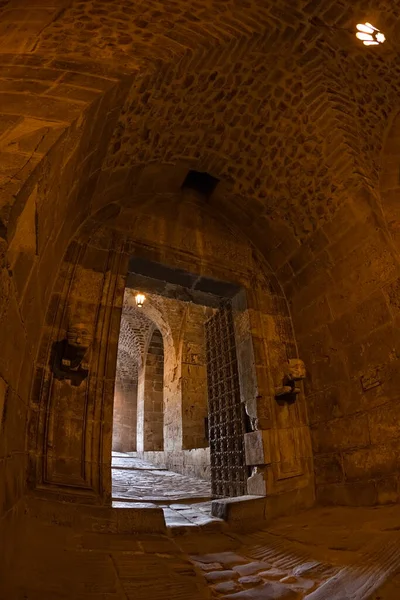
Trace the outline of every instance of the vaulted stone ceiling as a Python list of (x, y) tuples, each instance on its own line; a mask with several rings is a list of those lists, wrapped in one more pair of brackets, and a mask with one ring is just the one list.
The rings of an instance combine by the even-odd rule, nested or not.
[[(193, 234), (178, 221), (185, 201), (180, 187), (189, 169), (204, 170), (221, 180), (214, 195), (192, 213), (202, 227), (202, 211), (225, 219), (264, 254), (290, 302), (299, 353), (307, 365), (310, 422), (315, 429), (316, 472), (326, 500), (332, 497), (330, 473), (337, 468), (339, 483), (348, 447), (364, 452), (369, 434), (376, 453), (353, 455), (353, 476), (365, 464), (367, 480), (381, 475), (383, 459), (397, 490), (398, 464), (395, 451), (390, 462), (378, 444), (392, 435), (393, 448), (399, 446), (395, 427), (398, 403), (397, 360), (400, 221), (399, 155), (387, 147), (385, 193), (390, 196), (393, 230), (386, 228), (379, 191), (384, 140), (397, 111), (400, 88), (398, 3), (393, 0), (226, 0), (104, 1), (42, 0), (0, 0), (0, 337), (2, 341), (0, 375), (11, 391), (3, 446), (6, 450), (2, 486), (7, 492), (6, 513), (20, 500), (26, 477), (26, 430), (34, 440), (35, 425), (26, 426), (36, 356), (41, 370), (56, 312), (74, 270), (77, 292), (88, 298), (88, 313), (97, 305), (91, 290), (99, 289), (105, 269), (113, 273), (133, 249), (119, 230), (101, 228), (117, 216), (129, 230), (129, 218), (148, 225), (150, 241), (161, 246), (183, 230), (185, 237)], [(360, 378), (373, 384), (378, 377), (387, 386), (379, 397), (385, 401), (373, 438), (366, 425), (376, 419), (360, 412), (367, 406), (371, 414), (377, 404), (361, 395)], [(366, 48), (353, 36), (358, 21), (371, 21), (384, 31), (388, 40), (382, 47)], [(60, 420), (50, 418), (45, 422), (66, 423), (60, 404), (38, 391), (38, 415), (54, 405)], [(127, 360), (139, 354), (140, 344), (120, 346)], [(64, 448), (75, 448), (78, 435), (58, 444)], [(398, 151), (400, 129), (392, 130), (391, 142)], [(101, 302), (107, 303), (114, 290), (106, 284)], [(38, 458), (46, 445), (38, 433)], [(358, 500), (360, 488), (352, 487), (351, 497)], [(158, 256), (168, 259), (168, 246)], [(330, 469), (325, 454), (332, 453)]]
[[(162, 329), (164, 336), (168, 336), (170, 326), (171, 308), (165, 305), (165, 300), (156, 294), (146, 294), (146, 300), (143, 309), (135, 306), (135, 297), (138, 291), (130, 288), (125, 289), (118, 344), (117, 365), (117, 379), (128, 383), (137, 382), (139, 373), (144, 363), (144, 355), (147, 350), (148, 344), (155, 329)], [(174, 310), (179, 319), (182, 307), (177, 305)]]
[(138, 373), (143, 364), (143, 355), (145, 346), (148, 339), (154, 329), (154, 325), (150, 319), (140, 310), (125, 305), (122, 313), (121, 320), (118, 349), (117, 362), (117, 377), (121, 380), (128, 380), (131, 382), (137, 382), (138, 377)]
[[(379, 176), (380, 156), (385, 125), (396, 105), (399, 93), (400, 73), (396, 58), (396, 8), (394, 2), (335, 2), (322, 0), (287, 2), (178, 2), (133, 2), (125, 0), (116, 7), (108, 1), (72, 2), (41, 32), (35, 51), (60, 54), (71, 57), (88, 56), (137, 74), (123, 108), (105, 163), (109, 168), (129, 167), (151, 161), (175, 162), (182, 157), (199, 159), (201, 165), (231, 183), (238, 205), (244, 206), (262, 229), (264, 220), (271, 219), (287, 222), (301, 240), (311, 233), (321, 221), (329, 218), (352, 188), (364, 185), (375, 192)], [(370, 19), (385, 31), (388, 41), (382, 48), (365, 48), (354, 36), (355, 23)]]
[[(397, 105), (400, 88), (400, 69), (397, 64), (398, 36), (398, 10), (391, 0), (346, 2), (326, 0), (268, 1), (142, 2), (123, 0), (117, 4), (104, 0), (82, 1), (55, 0), (53, 9), (41, 9), (47, 16), (35, 37), (24, 42), (23, 51), (57, 61), (48, 63), (58, 69), (71, 69), (88, 58), (98, 64), (92, 74), (114, 73), (115, 78), (130, 81), (130, 92), (120, 99), (122, 109), (102, 166), (103, 172), (118, 172), (151, 162), (174, 164), (183, 159), (200, 170), (208, 170), (230, 187), (227, 196), (214, 201), (216, 208), (238, 223), (247, 220), (254, 239), (264, 243), (265, 231), (288, 226), (300, 243), (333, 214), (351, 192), (365, 187), (377, 201), (381, 151), (386, 126)], [(384, 31), (388, 40), (381, 48), (366, 48), (353, 36), (356, 22), (370, 20)], [(14, 2), (2, 2), (2, 16), (11, 22), (15, 13)], [(95, 79), (87, 75), (87, 89), (75, 101), (86, 100)], [(84, 87), (86, 83), (77, 75), (68, 82)], [(131, 184), (126, 193), (131, 197)]]

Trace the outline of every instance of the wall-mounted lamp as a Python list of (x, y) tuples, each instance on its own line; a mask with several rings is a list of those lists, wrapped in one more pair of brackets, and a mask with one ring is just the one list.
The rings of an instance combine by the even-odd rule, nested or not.
[(135, 297), (136, 305), (138, 308), (142, 308), (145, 300), (146, 298), (144, 294), (138, 293)]
[(362, 40), (364, 45), (369, 46), (382, 44), (386, 40), (385, 35), (372, 25), (369, 22), (364, 24), (357, 24), (357, 30), (356, 37), (361, 40)]

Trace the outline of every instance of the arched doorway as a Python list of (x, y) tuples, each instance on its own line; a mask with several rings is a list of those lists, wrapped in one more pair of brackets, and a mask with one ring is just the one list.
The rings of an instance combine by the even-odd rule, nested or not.
[[(293, 404), (275, 402), (275, 386), (281, 386), (286, 361), (297, 356), (291, 321), (283, 293), (262, 257), (245, 236), (218, 216), (202, 196), (179, 191), (162, 198), (142, 198), (135, 206), (107, 207), (106, 215), (101, 211), (80, 235), (79, 243), (69, 248), (57, 288), (62, 290), (56, 298), (57, 318), (49, 334), (52, 346), (62, 340), (67, 350), (70, 344), (84, 355), (78, 370), (54, 371), (54, 362), (48, 361), (41, 376), (38, 440), (39, 451), (31, 462), (32, 480), (40, 485), (62, 490), (66, 494), (76, 493), (77, 487), (93, 501), (111, 503), (112, 418), (118, 345), (125, 290), (142, 290), (172, 301), (179, 285), (183, 304), (176, 315), (173, 331), (166, 335), (167, 324), (157, 307), (151, 318), (164, 337), (164, 358), (172, 347), (177, 361), (165, 366), (164, 375), (170, 370), (169, 387), (165, 391), (164, 445), (163, 458), (172, 471), (206, 477), (209, 452), (205, 431), (207, 394), (196, 388), (198, 377), (206, 383), (206, 362), (202, 348), (182, 324), (192, 322), (192, 294), (202, 294), (202, 311), (220, 307), (207, 304), (206, 297), (233, 298), (238, 290), (245, 290), (246, 303), (239, 302), (235, 324), (238, 365), (242, 365), (245, 384), (240, 392), (248, 419), (249, 431), (244, 434), (248, 493), (270, 497), (283, 496), (299, 505), (309, 505), (313, 500), (312, 465), (304, 397), (301, 393)], [(158, 289), (146, 288), (146, 275), (138, 270), (138, 260), (150, 262), (160, 275), (154, 279), (165, 283), (163, 296)], [(87, 336), (72, 335), (78, 323), (84, 323)], [(174, 275), (174, 284), (164, 277), (162, 267), (170, 269)], [(74, 385), (77, 373), (80, 377), (80, 385)], [(160, 451), (152, 451), (155, 461)], [(186, 330), (189, 335), (185, 338), (180, 334)]]

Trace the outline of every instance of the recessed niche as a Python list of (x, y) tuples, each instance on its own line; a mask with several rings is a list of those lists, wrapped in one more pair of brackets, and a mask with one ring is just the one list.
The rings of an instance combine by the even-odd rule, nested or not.
[(207, 198), (211, 196), (219, 182), (219, 180), (206, 172), (201, 172), (193, 170), (189, 170), (184, 181), (182, 185), (182, 189), (191, 189), (204, 196)]

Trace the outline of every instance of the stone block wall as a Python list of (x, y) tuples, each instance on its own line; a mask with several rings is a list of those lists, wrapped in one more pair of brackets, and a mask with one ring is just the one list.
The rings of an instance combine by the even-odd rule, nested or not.
[[(119, 75), (93, 74), (93, 66), (84, 61), (73, 65), (55, 61), (53, 56), (16, 55), (17, 48), (34, 42), (27, 30), (40, 31), (47, 21), (39, 18), (27, 21), (25, 8), (20, 8), (16, 22), (11, 18), (1, 25), (0, 86), (0, 334), (2, 348), (0, 354), (0, 408), (2, 417), (0, 427), (0, 536), (9, 540), (0, 550), (2, 567), (7, 568), (7, 560), (12, 560), (13, 529), (22, 496), (26, 493), (27, 484), (28, 448), (33, 433), (29, 425), (30, 399), (39, 344), (46, 322), (46, 312), (64, 253), (72, 233), (86, 218), (88, 211), (82, 200), (89, 181), (101, 162), (118, 113), (109, 114), (118, 98)], [(99, 154), (88, 159), (88, 147), (99, 149)]]
[(210, 480), (211, 475), (210, 470), (210, 453), (209, 448), (198, 448), (200, 449), (187, 450), (170, 452), (166, 451), (162, 452), (147, 452), (144, 454), (138, 454), (138, 456), (142, 456), (153, 464), (159, 466), (165, 467), (172, 471), (197, 478), (206, 480)]
[[(289, 317), (281, 290), (261, 258), (256, 258), (245, 242), (209, 215), (202, 214), (201, 201), (195, 201), (176, 195), (176, 218), (173, 222), (166, 220), (165, 212), (157, 213), (157, 205), (151, 205), (150, 215), (130, 216), (129, 209), (121, 220), (115, 206), (100, 212), (97, 220), (92, 219), (82, 233), (82, 238), (71, 244), (54, 290), (53, 315), (45, 332), (38, 369), (37, 407), (32, 413), (31, 481), (59, 494), (79, 495), (93, 502), (108, 502), (110, 491), (110, 465), (112, 430), (112, 410), (120, 321), (128, 259), (133, 254), (219, 280), (232, 282), (248, 291), (250, 328), (254, 337), (255, 370), (257, 374), (257, 388), (247, 400), (255, 411), (253, 425), (256, 430), (269, 430), (269, 440), (273, 451), (271, 464), (255, 465), (254, 475), (263, 482), (269, 496), (284, 496), (286, 504), (294, 494), (297, 506), (309, 506), (312, 501), (312, 483), (307, 446), (308, 431), (301, 419), (302, 396), (299, 406), (281, 411), (274, 403), (274, 372), (280, 378), (289, 351), (294, 352), (293, 340)], [(54, 344), (68, 334), (70, 323), (84, 323), (92, 341), (86, 360), (90, 376), (76, 388), (65, 381), (52, 381), (49, 353)], [(170, 424), (178, 434), (170, 437), (171, 447), (166, 448), (164, 458), (172, 468), (179, 467), (186, 472), (206, 476), (209, 456), (206, 448), (182, 450), (182, 418), (175, 418), (182, 414), (181, 373), (177, 369), (176, 357), (171, 353), (171, 361), (164, 364), (165, 373), (170, 369), (172, 386), (164, 392), (171, 403)], [(181, 312), (177, 324), (164, 339), (164, 347), (186, 348)], [(162, 230), (165, 236), (161, 246), (154, 241), (155, 232)], [(265, 315), (271, 315), (272, 328), (261, 322)], [(108, 219), (108, 227), (98, 228), (102, 219)], [(191, 226), (196, 234), (182, 238)], [(201, 221), (192, 223), (195, 214), (201, 215)], [(285, 467), (296, 463), (296, 472)], [(43, 427), (47, 420), (51, 424), (50, 428)], [(264, 413), (270, 416), (268, 422), (264, 419)], [(159, 327), (164, 331), (162, 318)], [(90, 439), (99, 441), (91, 445)], [(190, 355), (201, 354), (197, 350)]]
[[(304, 395), (300, 394), (298, 400), (293, 406), (285, 404), (281, 406), (275, 401), (275, 387), (281, 385), (287, 359), (298, 355), (290, 315), (283, 291), (261, 257), (257, 256), (238, 234), (234, 238), (231, 230), (216, 222), (212, 216), (202, 211), (201, 199), (172, 194), (164, 198), (162, 192), (154, 193), (152, 205), (141, 204), (139, 217), (134, 210), (126, 209), (124, 218), (118, 217), (114, 221), (116, 229), (129, 235), (133, 253), (142, 255), (151, 260), (218, 279), (233, 282), (246, 290), (243, 309), (238, 305), (235, 320), (242, 321), (243, 345), (241, 351), (247, 373), (247, 383), (243, 391), (243, 398), (248, 406), (251, 425), (255, 430), (265, 432), (263, 436), (272, 451), (259, 465), (249, 464), (253, 469), (251, 481), (253, 493), (267, 494), (281, 499), (281, 506), (287, 508), (292, 498), (292, 507), (310, 506), (314, 500), (312, 457)], [(176, 409), (176, 413), (166, 410), (166, 427), (170, 424), (176, 434), (165, 438), (165, 456), (152, 454), (149, 458), (176, 470), (188, 470), (190, 457), (197, 458), (191, 468), (196, 466), (201, 449), (181, 452), (177, 430), (182, 420), (175, 393), (181, 394), (179, 387), (173, 392), (166, 390), (166, 395)], [(271, 509), (277, 514), (280, 510), (278, 500)], [(154, 244), (155, 231), (162, 232)], [(176, 447), (168, 446), (172, 437)], [(174, 212), (174, 221), (168, 217)], [(179, 379), (170, 378), (179, 385)], [(159, 204), (154, 200), (159, 195)]]
[[(282, 291), (274, 278), (260, 277), (246, 294), (242, 292), (235, 298), (233, 303), (242, 400), (245, 405), (249, 421), (245, 440), (246, 462), (251, 471), (248, 481), (248, 494), (281, 498), (281, 507), (278, 500), (270, 508), (272, 514), (282, 514), (290, 503), (293, 508), (311, 506), (314, 501), (312, 452), (309, 433), (305, 395), (300, 382), (300, 394), (286, 398), (276, 398), (276, 391), (282, 384), (288, 359), (297, 358), (297, 349), (290, 314)], [(296, 492), (292, 500), (287, 500)]]
[(117, 379), (115, 384), (114, 397), (113, 426), (113, 431), (112, 450), (120, 452), (134, 452), (137, 448), (137, 406), (138, 384), (130, 380), (121, 380)]
[(204, 326), (205, 320), (212, 314), (212, 310), (200, 305), (189, 304), (186, 319), (186, 325), (183, 333), (181, 357), (182, 414), (182, 444), (183, 450), (189, 450), (208, 447), (208, 442), (206, 438), (206, 418), (208, 414), (207, 401), (207, 379), (205, 349), (205, 331)]
[[(193, 221), (201, 231), (203, 217), (193, 213), (164, 228), (144, 209), (138, 217), (136, 208), (145, 204), (144, 191), (167, 213), (175, 212), (169, 182), (180, 186), (188, 168), (211, 173), (222, 181), (206, 208), (238, 228), (266, 258), (289, 298), (300, 352), (308, 368), (307, 396), (313, 432), (318, 497), (323, 502), (366, 503), (398, 500), (397, 428), (392, 423), (396, 418), (397, 372), (399, 209), (398, 142), (395, 128), (384, 156), (380, 155), (387, 123), (393, 111), (398, 111), (399, 83), (398, 52), (366, 53), (344, 34), (326, 38), (327, 29), (318, 25), (320, 16), (328, 26), (354, 27), (354, 3), (305, 2), (294, 12), (289, 2), (279, 10), (274, 2), (262, 4), (210, 3), (206, 11), (198, 2), (177, 3), (166, 31), (153, 4), (114, 8), (113, 3), (103, 3), (101, 10), (93, 11), (93, 2), (5, 0), (0, 2), (0, 398), (0, 517), (11, 517), (26, 489), (27, 448), (42, 452), (34, 423), (38, 409), (46, 351), (60, 300), (60, 282), (66, 274), (61, 260), (69, 243), (81, 227), (91, 230), (94, 222), (85, 219), (103, 207), (102, 223), (124, 205), (123, 218), (137, 223), (134, 239), (143, 241), (141, 229), (153, 228), (155, 247), (142, 249), (162, 261), (168, 254), (168, 243), (189, 254), (176, 258), (176, 264), (194, 263), (198, 272), (233, 277), (252, 288), (249, 260), (252, 250), (237, 237), (229, 244), (219, 236), (218, 226), (206, 224), (217, 235), (193, 235)], [(396, 3), (378, 14), (392, 48), (398, 45)], [(371, 219), (356, 195), (361, 186), (373, 192)], [(14, 532), (7, 530), (6, 558), (0, 562), (7, 569)], [(107, 451), (93, 464), (107, 463)], [(349, 326), (353, 340), (339, 332)], [(180, 392), (177, 380), (169, 396)], [(112, 386), (112, 377), (105, 377), (105, 388)], [(35, 372), (33, 399), (28, 401)], [(218, 253), (224, 257), (217, 265), (213, 259)], [(141, 178), (147, 167), (152, 176)], [(159, 9), (166, 18), (168, 6)]]
[(305, 361), (308, 373), (305, 384), (314, 458), (317, 498), (323, 504), (371, 505), (378, 503), (397, 502), (399, 498), (400, 465), (396, 448), (400, 440), (400, 430), (397, 425), (398, 415), (398, 373), (400, 364), (398, 295), (400, 291), (398, 260), (385, 224), (375, 206), (373, 197), (361, 191), (359, 195), (342, 207), (331, 220), (318, 230), (281, 269), (287, 278), (285, 290), (289, 298), (301, 356)]
[[(147, 293), (143, 312), (163, 329), (162, 338), (151, 340), (144, 367), (139, 373), (139, 386), (138, 454), (158, 465), (166, 465), (176, 471), (205, 478), (209, 477), (209, 461), (208, 442), (206, 438), (207, 396), (207, 380), (205, 362), (205, 343), (204, 322), (213, 309), (176, 299), (167, 298)], [(162, 399), (162, 413), (153, 411), (153, 400), (159, 408)], [(162, 346), (164, 350), (163, 375), (160, 363)], [(155, 438), (162, 439), (162, 443), (154, 443)], [(154, 434), (163, 424), (162, 431)]]

